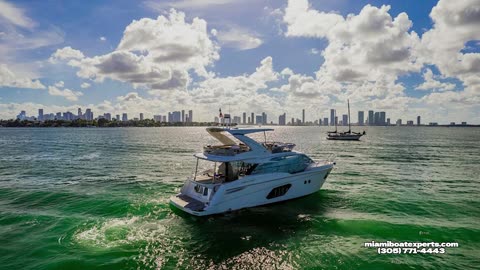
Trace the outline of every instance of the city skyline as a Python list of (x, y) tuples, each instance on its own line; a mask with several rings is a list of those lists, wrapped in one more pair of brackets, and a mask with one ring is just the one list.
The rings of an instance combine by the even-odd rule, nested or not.
[[(264, 112), (257, 114), (251, 111), (251, 116), (246, 117), (247, 112), (240, 113), (243, 116), (234, 115), (229, 113), (222, 114), (219, 108), (220, 115), (214, 117), (213, 121), (193, 121), (193, 110), (180, 110), (166, 113), (163, 115), (157, 114), (150, 118), (144, 116), (144, 113), (139, 113), (139, 117), (128, 118), (128, 113), (113, 115), (109, 111), (94, 117), (94, 113), (90, 108), (86, 108), (85, 113), (82, 113), (82, 108), (78, 108), (76, 115), (71, 112), (44, 113), (44, 108), (39, 108), (37, 116), (28, 116), (24, 109), (15, 118), (19, 120), (39, 121), (41, 122), (51, 120), (62, 120), (71, 121), (81, 119), (89, 121), (102, 119), (126, 122), (131, 120), (136, 121), (147, 119), (151, 119), (156, 122), (175, 123), (183, 123), (210, 122), (226, 124), (255, 125), (288, 125), (297, 126), (308, 125), (331, 126), (348, 126), (349, 124), (360, 126), (414, 126), (423, 126), (420, 115), (416, 116), (416, 121), (407, 119), (405, 121), (401, 118), (391, 121), (391, 118), (387, 118), (387, 112), (383, 111), (377, 112), (373, 110), (368, 110), (368, 115), (365, 120), (365, 111), (357, 111), (358, 116), (356, 121), (349, 119), (347, 114), (343, 114), (340, 121), (337, 115), (336, 109), (329, 109), (330, 113), (330, 119), (327, 117), (321, 117), (311, 121), (305, 121), (306, 110), (302, 108), (301, 115), (302, 119), (292, 117), (291, 121), (287, 121), (287, 113), (280, 114), (278, 117), (278, 122), (272, 120), (268, 123), (268, 115)], [(440, 123), (440, 125), (463, 125), (472, 124), (465, 121), (458, 122), (452, 121), (443, 123)], [(428, 125), (438, 125), (438, 122), (429, 122)]]
[[(418, 115), (429, 121), (442, 123), (459, 122), (480, 123), (480, 83), (477, 63), (480, 59), (480, 30), (477, 19), (480, 2), (467, 0), (456, 3), (446, 0), (428, 1), (413, 5), (404, 1), (386, 0), (378, 2), (360, 1), (355, 2), (290, 0), (272, 2), (260, 1), (246, 3), (235, 1), (197, 1), (192, 5), (190, 0), (177, 2), (144, 0), (139, 2), (115, 1), (53, 4), (53, 2), (0, 0), (0, 115), (0, 119), (8, 119), (24, 110), (31, 112), (41, 108), (50, 112), (76, 112), (78, 107), (120, 115), (124, 113), (153, 118), (162, 107), (163, 113), (181, 108), (194, 108), (197, 121), (211, 121), (216, 107), (230, 108), (232, 112), (264, 112), (275, 119), (283, 113), (305, 122), (329, 115), (329, 108), (343, 108), (349, 98), (353, 108), (372, 108), (377, 111), (388, 111), (392, 124), (399, 118), (415, 120)], [(343, 120), (343, 111), (337, 110), (339, 120)], [(97, 10), (105, 11), (110, 16), (102, 16)], [(85, 17), (96, 18), (85, 23)], [(302, 108), (309, 112), (303, 117)]]

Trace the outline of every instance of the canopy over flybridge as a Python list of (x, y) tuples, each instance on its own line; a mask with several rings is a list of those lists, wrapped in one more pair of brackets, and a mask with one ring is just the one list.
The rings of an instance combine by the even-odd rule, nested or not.
[[(291, 148), (293, 148), (294, 144), (286, 144), (270, 142), (270, 143), (265, 142), (261, 143), (247, 136), (247, 134), (270, 131), (274, 130), (270, 128), (247, 128), (243, 129), (235, 128), (227, 128), (211, 127), (206, 130), (213, 137), (223, 144), (219, 145), (208, 145), (203, 148), (203, 153), (195, 154), (195, 157), (202, 159), (214, 161), (225, 161), (223, 162), (231, 161), (262, 158), (267, 157), (274, 152), (291, 152)], [(228, 134), (229, 134), (241, 142), (239, 143), (235, 142)]]

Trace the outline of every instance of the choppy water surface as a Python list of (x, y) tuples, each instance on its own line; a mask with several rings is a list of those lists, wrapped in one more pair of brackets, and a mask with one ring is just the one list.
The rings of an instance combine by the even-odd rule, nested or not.
[[(320, 192), (286, 203), (243, 210), (230, 214), (207, 218), (197, 218), (172, 212), (167, 199), (177, 191), (195, 164), (192, 153), (199, 151), (204, 144), (213, 142), (203, 128), (43, 129), (0, 129), (0, 269), (137, 269), (176, 268), (197, 269), (216, 268), (251, 269), (294, 269), (303, 268), (334, 269), (473, 269), (480, 265), (480, 128), (369, 128), (362, 142), (344, 142), (326, 141), (324, 127), (283, 127), (267, 138), (295, 142), (298, 149), (317, 159), (325, 158), (329, 153), (337, 153), (337, 166)], [(460, 248), (448, 249), (446, 254), (429, 254), (377, 255), (375, 250), (363, 248), (362, 244), (373, 240), (459, 242)]]

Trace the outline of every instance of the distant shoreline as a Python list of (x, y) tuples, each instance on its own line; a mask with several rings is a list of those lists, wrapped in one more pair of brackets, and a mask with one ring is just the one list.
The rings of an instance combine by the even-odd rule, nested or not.
[[(156, 122), (150, 119), (140, 120), (139, 121), (133, 120), (122, 122), (124, 121), (110, 121), (102, 119), (93, 121), (79, 120), (70, 121), (62, 120), (51, 120), (42, 122), (38, 121), (22, 120), (24, 121), (16, 120), (0, 120), (0, 128), (63, 128), (67, 127), (78, 128), (108, 128), (131, 127), (200, 127), (219, 126), (219, 124), (214, 122), (194, 122), (186, 123), (178, 122), (174, 123), (162, 122)], [(353, 124), (352, 127), (360, 128), (371, 127), (410, 127), (414, 128), (419, 127), (448, 127), (457, 128), (480, 127), (480, 124), (454, 125), (419, 125), (387, 125), (383, 126), (373, 125), (375, 126), (362, 125), (362, 126)], [(312, 124), (302, 125), (278, 125), (274, 124), (260, 125), (256, 125), (252, 124), (248, 125), (235, 125), (232, 126), (263, 126), (280, 127), (284, 126), (299, 127), (304, 127), (308, 126), (315, 127), (326, 127), (333, 128), (333, 126), (322, 126)], [(338, 129), (343, 129), (348, 127), (347, 126), (338, 126)]]

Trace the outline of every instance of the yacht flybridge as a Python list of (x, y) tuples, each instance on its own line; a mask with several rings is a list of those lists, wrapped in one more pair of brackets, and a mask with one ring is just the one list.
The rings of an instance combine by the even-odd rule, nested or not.
[(270, 142), (259, 142), (246, 135), (261, 132), (273, 131), (273, 129), (246, 129), (213, 127), (207, 128), (207, 132), (222, 144), (216, 145), (206, 145), (203, 152), (193, 155), (197, 160), (195, 171), (193, 175), (187, 179), (179, 193), (169, 199), (172, 205), (188, 213), (199, 216), (215, 214), (287, 200), (307, 195), (318, 191), (321, 187), (335, 164), (332, 158), (322, 162), (316, 162), (304, 154), (292, 150), (296, 145), (292, 143)]

